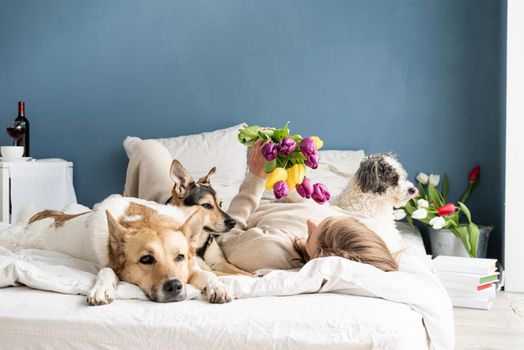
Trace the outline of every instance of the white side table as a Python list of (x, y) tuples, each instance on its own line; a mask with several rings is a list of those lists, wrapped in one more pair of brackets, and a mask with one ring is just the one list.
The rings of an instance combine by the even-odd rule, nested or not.
[[(11, 186), (10, 182), (11, 178), (10, 169), (10, 165), (14, 163), (8, 162), (0, 161), (0, 222), (3, 224), (10, 224), (11, 222), (10, 208), (11, 204)], [(67, 162), (67, 169), (70, 173), (71, 179), (73, 174), (73, 162)], [(33, 160), (31, 160), (26, 163), (36, 165), (40, 162)], [(63, 205), (69, 204), (68, 202)]]

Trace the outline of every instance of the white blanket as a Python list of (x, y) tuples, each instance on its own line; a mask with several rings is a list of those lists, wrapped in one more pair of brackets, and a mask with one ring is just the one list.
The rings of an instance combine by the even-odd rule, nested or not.
[[(400, 263), (401, 271), (387, 273), (368, 265), (362, 264), (336, 257), (331, 257), (312, 260), (299, 271), (274, 271), (262, 278), (252, 278), (244, 276), (230, 276), (222, 277), (222, 281), (228, 285), (237, 298), (291, 295), (309, 293), (334, 293), (378, 297), (394, 302), (406, 304), (422, 316), (429, 336), (431, 349), (452, 349), (454, 344), (454, 327), (452, 309), (448, 296), (431, 270), (431, 265), (425, 257), (403, 254)], [(85, 295), (94, 283), (97, 266), (91, 263), (76, 259), (60, 253), (38, 250), (22, 250), (15, 253), (0, 247), (0, 287), (5, 287), (23, 284), (33, 288), (71, 294), (80, 294)], [(117, 290), (117, 299), (147, 299), (138, 287), (125, 283), (120, 283)], [(406, 349), (391, 341), (391, 336), (384, 335), (384, 339), (374, 339), (374, 349)], [(189, 289), (188, 298), (197, 298), (200, 294), (194, 289)]]

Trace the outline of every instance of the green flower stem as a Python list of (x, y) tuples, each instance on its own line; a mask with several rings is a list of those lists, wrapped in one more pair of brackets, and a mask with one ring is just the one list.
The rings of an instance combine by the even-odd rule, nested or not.
[(473, 183), (471, 182), (470, 181), (467, 189), (464, 193), (460, 201), (460, 202), (465, 203), (466, 201), (469, 197), (471, 193)]

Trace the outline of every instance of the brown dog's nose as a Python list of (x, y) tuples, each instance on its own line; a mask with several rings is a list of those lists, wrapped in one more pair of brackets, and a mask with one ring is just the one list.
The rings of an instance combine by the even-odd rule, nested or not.
[(231, 229), (235, 227), (236, 226), (236, 222), (233, 218), (229, 218), (225, 220), (225, 224), (229, 230), (230, 229)]
[(179, 294), (182, 290), (183, 288), (183, 284), (177, 279), (173, 279), (166, 281), (163, 286), (163, 289), (165, 293), (170, 294), (175, 296)]

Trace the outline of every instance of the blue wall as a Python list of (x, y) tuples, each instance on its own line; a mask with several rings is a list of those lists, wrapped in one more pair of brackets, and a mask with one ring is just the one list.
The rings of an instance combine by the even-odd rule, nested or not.
[[(499, 228), (491, 246), (492, 256), (500, 253), (503, 200), (504, 87), (505, 3), (491, 0), (444, 0), (278, 1), (224, 0), (220, 1), (56, 0), (2, 0), (0, 11), (0, 118), (5, 126), (14, 118), (17, 100), (26, 99), (28, 116), (32, 124), (32, 150), (35, 157), (62, 157), (75, 162), (75, 181), (79, 200), (89, 206), (113, 192), (122, 192), (127, 161), (121, 143), (125, 136), (162, 137), (212, 130), (244, 121), (277, 126), (290, 119), (293, 130), (305, 134), (317, 134), (325, 138), (327, 148), (364, 149), (368, 152), (395, 151), (413, 176), (420, 170), (449, 174), (453, 193), (457, 196), (465, 186), (468, 170), (479, 163), (482, 168), (482, 184), (470, 201), (477, 222), (494, 224)], [(1, 144), (9, 143), (8, 136), (1, 132)]]

